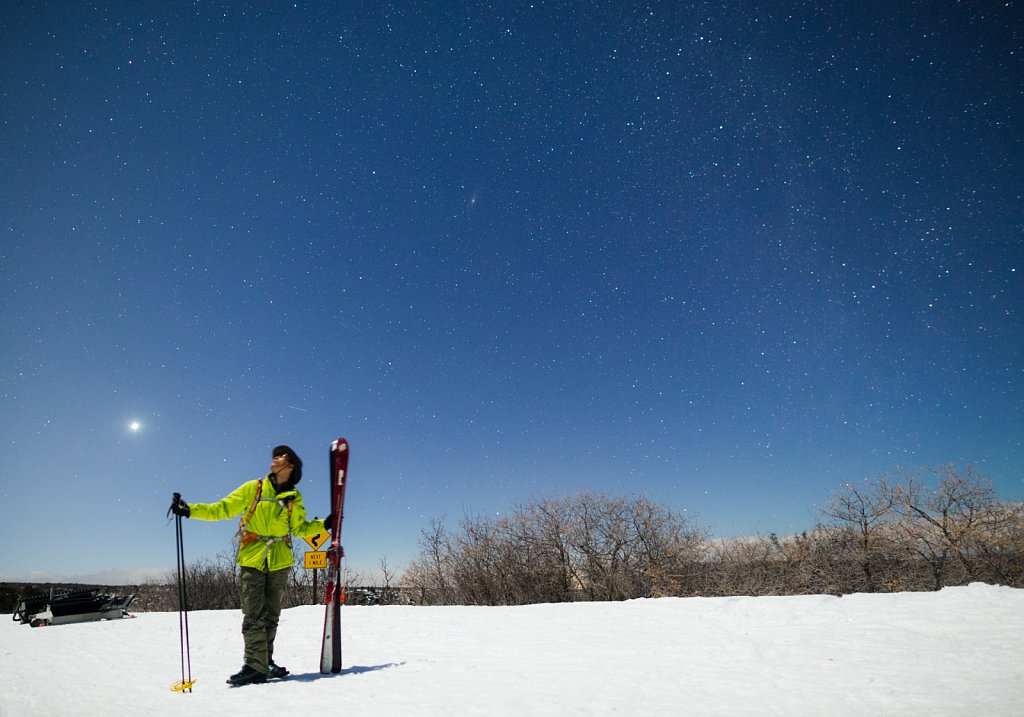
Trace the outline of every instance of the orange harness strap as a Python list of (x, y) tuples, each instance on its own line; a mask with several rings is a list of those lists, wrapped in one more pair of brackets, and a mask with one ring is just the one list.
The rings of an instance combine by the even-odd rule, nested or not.
[[(262, 488), (263, 480), (261, 479), (258, 484), (255, 497), (246, 514), (240, 520), (239, 529), (239, 533), (241, 537), (240, 548), (258, 541), (265, 541), (269, 545), (274, 542), (283, 541), (290, 547), (292, 545), (290, 532), (284, 536), (263, 536), (251, 531), (247, 529), (248, 522), (252, 517), (261, 499)], [(288, 525), (290, 525), (292, 510), (292, 501), (290, 500), (286, 503), (288, 514)]]

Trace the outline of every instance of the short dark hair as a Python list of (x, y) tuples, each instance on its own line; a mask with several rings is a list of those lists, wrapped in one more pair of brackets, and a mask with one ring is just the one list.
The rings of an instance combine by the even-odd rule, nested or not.
[(273, 449), (271, 457), (286, 456), (293, 467), (290, 481), (293, 485), (297, 485), (301, 479), (302, 475), (302, 461), (292, 448), (286, 445), (279, 445)]

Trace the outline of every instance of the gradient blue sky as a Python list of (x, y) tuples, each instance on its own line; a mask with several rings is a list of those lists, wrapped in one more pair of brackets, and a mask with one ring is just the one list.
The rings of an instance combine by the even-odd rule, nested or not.
[[(647, 494), (723, 536), (810, 529), (832, 490), (890, 470), (957, 462), (990, 476), (1004, 500), (1024, 498), (1024, 201), (1024, 53), (1018, 3), (906, 3), (454, 2), (7, 2), (0, 16), (0, 275), (3, 350), (0, 356), (0, 433), (6, 464), (0, 490), (0, 579), (140, 575), (174, 566), (174, 530), (164, 516), (172, 491), (208, 503), (267, 470), (272, 445), (288, 442), (305, 460), (304, 494), (311, 513), (327, 513), (327, 450), (333, 437), (345, 435), (353, 446), (344, 541), (353, 568), (405, 564), (431, 517), (506, 513), (517, 501), (584, 490)], [(187, 523), (186, 558), (197, 559), (228, 550), (235, 523)]]

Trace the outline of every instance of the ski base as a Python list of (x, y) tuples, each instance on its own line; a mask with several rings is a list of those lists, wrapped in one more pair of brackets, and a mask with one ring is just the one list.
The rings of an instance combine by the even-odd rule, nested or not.
[(340, 613), (343, 600), (340, 563), (343, 551), (340, 543), (349, 452), (347, 440), (340, 438), (331, 443), (330, 454), (330, 485), (331, 503), (334, 525), (330, 526), (331, 530), (331, 545), (327, 552), (328, 566), (327, 570), (326, 605), (320, 670), (321, 674), (335, 674), (341, 672), (342, 658), (340, 623)]

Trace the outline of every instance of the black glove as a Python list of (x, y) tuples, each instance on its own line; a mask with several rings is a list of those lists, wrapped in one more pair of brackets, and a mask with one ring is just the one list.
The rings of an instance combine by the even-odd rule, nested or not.
[(172, 502), (168, 511), (168, 516), (173, 513), (175, 515), (188, 518), (190, 515), (190, 508), (187, 503), (182, 500), (179, 493), (173, 493)]
[(325, 526), (325, 530), (330, 531), (333, 529), (333, 522), (334, 516), (332, 512), (324, 520)]

